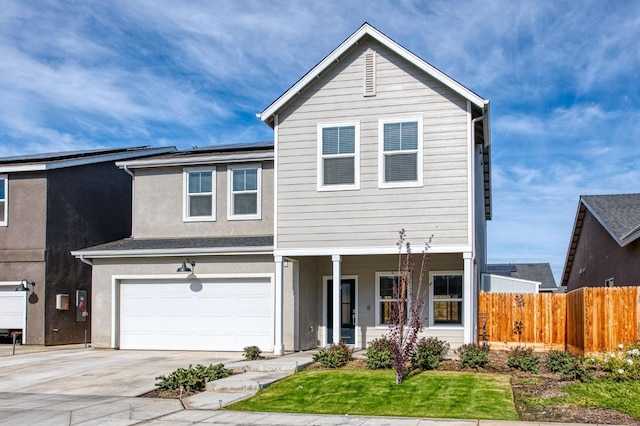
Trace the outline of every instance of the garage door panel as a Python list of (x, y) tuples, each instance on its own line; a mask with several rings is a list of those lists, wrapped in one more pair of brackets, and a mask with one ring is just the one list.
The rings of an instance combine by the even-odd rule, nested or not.
[(273, 299), (271, 282), (267, 279), (237, 279), (196, 283), (186, 282), (156, 282), (134, 281), (121, 283), (120, 340), (120, 348), (125, 349), (224, 350), (242, 351), (245, 346), (256, 345), (267, 352), (273, 349)]
[(7, 329), (22, 329), (24, 325), (26, 305), (25, 294), (27, 292), (15, 292), (13, 285), (9, 290), (0, 290), (0, 328)]

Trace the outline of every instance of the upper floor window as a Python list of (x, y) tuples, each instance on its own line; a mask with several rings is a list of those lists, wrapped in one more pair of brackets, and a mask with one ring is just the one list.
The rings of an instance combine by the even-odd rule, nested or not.
[(432, 283), (431, 290), (431, 325), (454, 325), (461, 326), (463, 322), (462, 314), (463, 310), (463, 276), (461, 272), (435, 272), (430, 274)]
[(388, 187), (422, 186), (423, 175), (422, 136), (422, 118), (414, 120), (380, 120), (379, 125), (380, 152), (379, 157), (379, 187)]
[(339, 124), (318, 124), (318, 190), (334, 190), (359, 189), (359, 123), (343, 123)]
[(249, 165), (229, 166), (228, 169), (228, 220), (260, 219), (261, 215), (261, 166), (256, 164)]
[(184, 221), (213, 221), (216, 219), (215, 210), (215, 188), (216, 184), (215, 173), (215, 166), (209, 168), (185, 169), (183, 173), (184, 187)]
[(8, 202), (7, 198), (8, 192), (8, 177), (5, 175), (0, 175), (0, 226), (7, 226), (8, 220), (7, 222), (8, 216)]

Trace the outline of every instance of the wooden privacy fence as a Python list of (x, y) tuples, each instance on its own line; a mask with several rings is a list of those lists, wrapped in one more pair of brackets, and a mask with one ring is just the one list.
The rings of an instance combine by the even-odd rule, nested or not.
[(583, 288), (564, 294), (542, 293), (538, 294), (490, 293), (480, 293), (479, 302), (479, 341), (483, 340), (483, 329), (491, 346), (496, 349), (512, 347), (525, 344), (538, 349), (566, 349), (583, 355), (596, 352), (617, 350), (618, 345), (635, 341), (640, 338), (640, 293), (637, 287), (615, 287), (613, 288)]

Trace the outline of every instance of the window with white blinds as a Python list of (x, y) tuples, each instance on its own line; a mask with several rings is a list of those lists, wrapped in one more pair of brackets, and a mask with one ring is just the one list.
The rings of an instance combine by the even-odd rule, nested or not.
[(359, 182), (359, 124), (325, 125), (319, 125), (318, 131), (319, 153), (318, 176), (319, 176), (318, 189), (323, 190), (357, 189)]
[(228, 207), (228, 220), (238, 220), (261, 219), (261, 166), (258, 164), (248, 164), (246, 165), (232, 165), (228, 166), (228, 199), (227, 203)]
[(215, 210), (215, 167), (208, 168), (186, 169), (183, 171), (184, 181), (184, 215), (183, 219), (186, 221), (212, 221), (216, 219)]
[(381, 142), (380, 153), (380, 187), (408, 186), (418, 186), (422, 184), (422, 119), (407, 121), (381, 121), (379, 130)]

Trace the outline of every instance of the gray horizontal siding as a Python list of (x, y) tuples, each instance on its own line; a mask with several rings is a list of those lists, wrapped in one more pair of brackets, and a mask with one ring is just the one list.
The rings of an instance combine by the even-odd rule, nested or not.
[[(312, 248), (385, 246), (394, 245), (399, 229), (406, 228), (411, 237), (423, 240), (428, 235), (434, 234), (434, 245), (468, 244), (467, 129), (466, 101), (442, 84), (430, 78), (381, 46), (367, 42), (337, 64), (282, 112), (278, 132), (278, 219), (277, 224), (278, 248)], [(380, 119), (413, 117), (423, 117), (424, 180), (421, 188), (378, 188), (378, 124)], [(317, 124), (334, 122), (358, 122), (360, 126), (360, 189), (347, 191), (317, 191)], [(377, 51), (377, 80), (375, 97), (363, 97), (363, 69), (362, 54), (368, 47)]]

